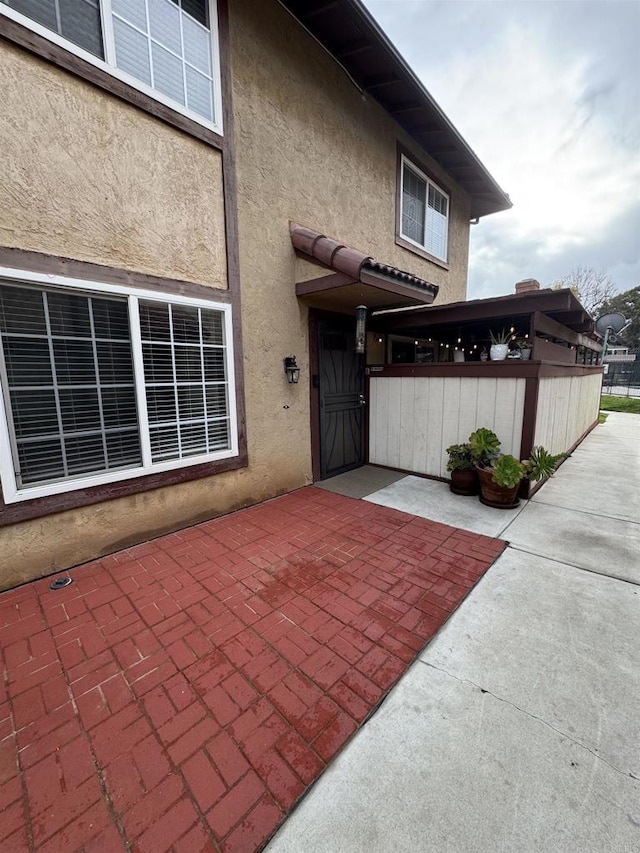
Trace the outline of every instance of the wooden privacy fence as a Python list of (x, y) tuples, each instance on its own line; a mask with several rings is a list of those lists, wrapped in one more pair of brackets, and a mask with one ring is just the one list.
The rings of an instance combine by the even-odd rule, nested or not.
[(452, 444), (466, 441), (473, 430), (481, 426), (492, 429), (501, 440), (503, 452), (526, 459), (534, 445), (541, 444), (554, 453), (571, 451), (597, 422), (602, 376), (602, 368), (537, 362), (500, 362), (389, 366), (368, 368), (368, 462), (440, 479), (448, 479), (446, 448)]

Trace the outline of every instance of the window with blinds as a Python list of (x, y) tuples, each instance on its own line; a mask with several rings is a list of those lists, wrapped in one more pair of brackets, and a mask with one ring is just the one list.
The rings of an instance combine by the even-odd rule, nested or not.
[(78, 479), (97, 478), (102, 482), (234, 454), (235, 439), (230, 402), (229, 350), (226, 309), (104, 293), (51, 288), (0, 280), (0, 373), (7, 439), (16, 493), (55, 486), (57, 492)]
[(104, 58), (103, 41), (99, 0), (4, 0), (5, 4), (52, 31), (64, 37), (98, 57)]
[(215, 41), (212, 30), (212, 3), (208, 0), (0, 0), (0, 9), (9, 8), (25, 16), (26, 22), (34, 22), (133, 78), (139, 83), (213, 124), (217, 123), (215, 57)]
[(222, 318), (219, 312), (185, 306), (175, 306), (152, 302), (140, 302), (140, 319), (144, 370), (152, 461), (181, 458), (227, 448), (229, 444), (229, 428), (224, 337)]
[(403, 158), (402, 163), (402, 203), (400, 236), (424, 249), (435, 257), (447, 261), (449, 202), (448, 196), (436, 186), (419, 170)]

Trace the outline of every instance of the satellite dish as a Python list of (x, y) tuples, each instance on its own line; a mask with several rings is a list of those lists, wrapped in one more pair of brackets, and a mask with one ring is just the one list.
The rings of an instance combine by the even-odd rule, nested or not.
[(596, 331), (603, 337), (608, 330), (610, 334), (617, 334), (623, 330), (629, 323), (622, 313), (610, 313), (602, 316), (597, 320), (595, 325)]
[(631, 324), (631, 321), (626, 319), (621, 313), (610, 313), (602, 316), (596, 321), (595, 328), (597, 333), (604, 337), (603, 346), (600, 357), (600, 364), (603, 364), (606, 354), (609, 342), (616, 342), (616, 335), (623, 331)]

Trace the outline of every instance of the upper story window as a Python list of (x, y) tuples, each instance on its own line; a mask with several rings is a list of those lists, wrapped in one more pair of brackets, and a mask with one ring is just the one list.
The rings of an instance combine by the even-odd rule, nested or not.
[(403, 155), (401, 163), (401, 189), (400, 236), (440, 260), (447, 262), (449, 210), (449, 196), (426, 175)]
[(0, 0), (0, 11), (145, 92), (166, 104), (213, 129), (220, 131), (221, 115), (215, 0)]
[(166, 296), (80, 282), (64, 287), (0, 277), (0, 468), (4, 498), (7, 503), (49, 495), (234, 456), (238, 454), (229, 306), (181, 297)]

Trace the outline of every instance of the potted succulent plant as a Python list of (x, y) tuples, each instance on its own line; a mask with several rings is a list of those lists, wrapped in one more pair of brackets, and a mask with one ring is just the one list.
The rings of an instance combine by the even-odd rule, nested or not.
[(507, 358), (508, 350), (508, 343), (512, 334), (509, 330), (503, 328), (500, 332), (496, 334), (491, 330), (490, 331), (491, 346), (489, 351), (490, 359), (493, 360), (504, 360)]
[(477, 495), (479, 491), (479, 482), (476, 467), (476, 461), (469, 443), (452, 445), (446, 449), (448, 454), (447, 470), (451, 473), (450, 490), (455, 494), (467, 496)]
[(476, 465), (484, 467), (490, 466), (492, 460), (498, 456), (500, 451), (500, 441), (496, 433), (487, 428), (481, 427), (472, 432), (469, 438), (469, 445)]
[(480, 482), (480, 500), (483, 504), (498, 508), (511, 508), (517, 506), (519, 502), (517, 495), (518, 490), (525, 473), (524, 464), (511, 455), (507, 454), (500, 454), (486, 467), (478, 465), (477, 470)]
[(566, 458), (566, 454), (552, 454), (543, 447), (534, 447), (528, 460), (521, 461), (509, 454), (500, 454), (492, 459), (489, 464), (477, 465), (481, 493), (480, 500), (483, 504), (497, 508), (512, 508), (518, 505), (519, 501), (517, 494), (522, 480), (526, 477), (532, 481), (547, 479), (554, 475), (557, 464), (561, 459)]
[(531, 356), (532, 349), (532, 345), (531, 341), (527, 338), (519, 338), (516, 340), (516, 344), (520, 352), (520, 356), (522, 360), (529, 360)]

